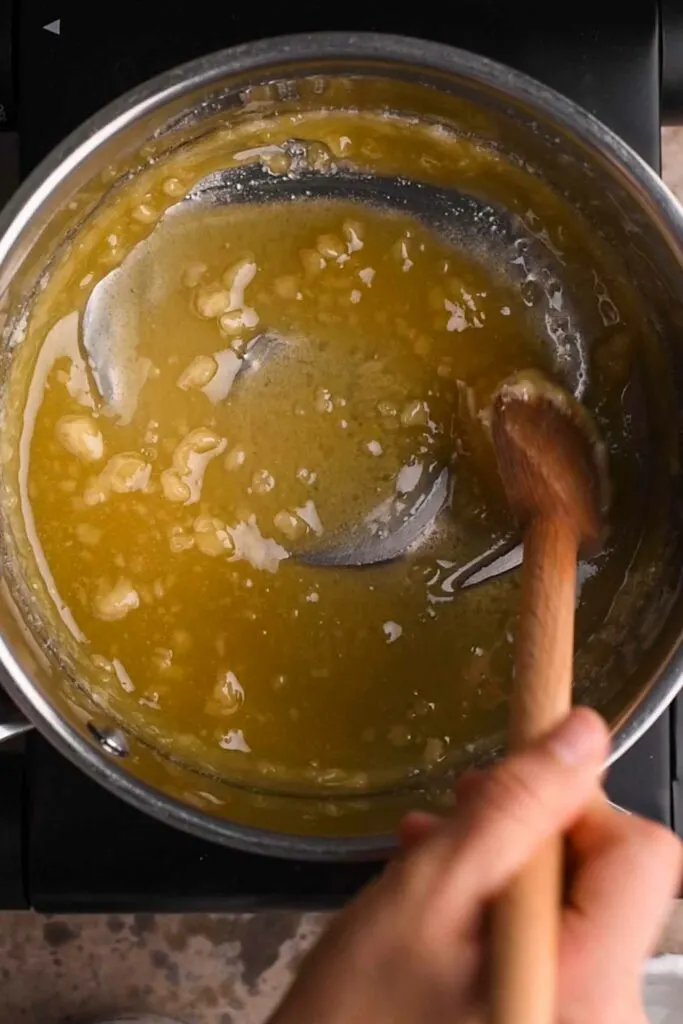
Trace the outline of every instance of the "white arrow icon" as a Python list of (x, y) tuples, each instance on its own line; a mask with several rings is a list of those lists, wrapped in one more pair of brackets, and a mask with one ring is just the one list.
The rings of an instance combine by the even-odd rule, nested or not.
[(43, 26), (44, 30), (59, 36), (61, 32), (61, 18), (54, 21)]

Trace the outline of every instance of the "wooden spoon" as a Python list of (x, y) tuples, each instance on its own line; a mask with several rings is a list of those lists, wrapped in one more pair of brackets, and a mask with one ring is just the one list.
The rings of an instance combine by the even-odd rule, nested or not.
[[(492, 434), (502, 480), (510, 504), (524, 531), (521, 606), (516, 645), (515, 675), (509, 736), (510, 750), (521, 749), (550, 731), (568, 714), (571, 705), (572, 671), (577, 562), (579, 547), (597, 548), (602, 530), (602, 513), (607, 500), (605, 450), (587, 411), (569, 394), (531, 370), (504, 382), (493, 401)], [(564, 844), (559, 836), (549, 840), (511, 884), (494, 909), (494, 939), (493, 1024), (551, 1024), (556, 1015), (556, 981)]]

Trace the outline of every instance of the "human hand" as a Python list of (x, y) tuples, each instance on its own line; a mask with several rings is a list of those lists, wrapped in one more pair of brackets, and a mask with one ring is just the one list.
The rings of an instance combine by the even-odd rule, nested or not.
[(613, 810), (600, 793), (599, 780), (609, 745), (607, 729), (595, 712), (577, 708), (553, 734), (533, 749), (511, 756), (489, 771), (466, 778), (458, 788), (458, 807), (447, 819), (416, 812), (404, 819), (400, 836), (403, 853), (337, 917), (310, 957), (270, 1024), (472, 1024), (485, 1020), (488, 952), (486, 912), (491, 903), (546, 838), (561, 832), (568, 837), (569, 882), (562, 918), (558, 974), (558, 1024), (645, 1024), (640, 992), (643, 961), (653, 947), (680, 879), (682, 846), (673, 834), (654, 823)]

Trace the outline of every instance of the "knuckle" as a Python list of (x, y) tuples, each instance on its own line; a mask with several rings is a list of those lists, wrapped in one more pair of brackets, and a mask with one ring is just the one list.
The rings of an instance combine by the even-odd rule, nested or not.
[(425, 855), (424, 851), (418, 850), (411, 854), (396, 866), (397, 868), (394, 878), (394, 885), (401, 891), (403, 899), (417, 905), (428, 902), (438, 877), (432, 858)]
[(395, 866), (383, 876), (381, 898), (385, 909), (391, 907), (391, 931), (393, 944), (398, 947), (405, 946), (414, 951), (418, 949), (431, 955), (445, 948), (448, 938), (449, 916), (444, 913), (444, 880), (441, 872), (428, 858), (417, 856)]
[(426, 957), (428, 961), (439, 955), (448, 945), (449, 938), (452, 930), (449, 916), (438, 912), (433, 912), (422, 915), (414, 921), (410, 931), (409, 945), (415, 950), (419, 950)]
[(426, 949), (442, 948), (456, 922), (466, 913), (467, 893), (462, 891), (462, 887), (467, 878), (467, 871), (463, 872), (462, 844), (456, 837), (444, 834), (430, 847), (425, 847), (408, 856), (401, 864), (401, 870), (394, 880), (400, 891), (406, 914), (412, 921), (411, 929), (418, 945)]
[(512, 759), (492, 771), (483, 792), (483, 801), (487, 814), (502, 816), (516, 823), (525, 824), (541, 810), (544, 802), (542, 792), (531, 773), (524, 770), (525, 766)]

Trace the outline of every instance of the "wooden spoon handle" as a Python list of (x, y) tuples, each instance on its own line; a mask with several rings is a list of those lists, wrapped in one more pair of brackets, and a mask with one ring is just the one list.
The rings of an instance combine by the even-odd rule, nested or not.
[[(572, 672), (578, 540), (574, 529), (566, 521), (539, 519), (531, 523), (525, 537), (520, 620), (516, 648), (515, 682), (511, 705), (510, 749), (520, 749), (544, 735), (563, 719), (571, 707)], [(556, 981), (563, 861), (563, 841), (558, 835), (546, 843), (509, 886), (494, 909), (494, 935), (493, 1024), (551, 1024), (556, 1014)]]

